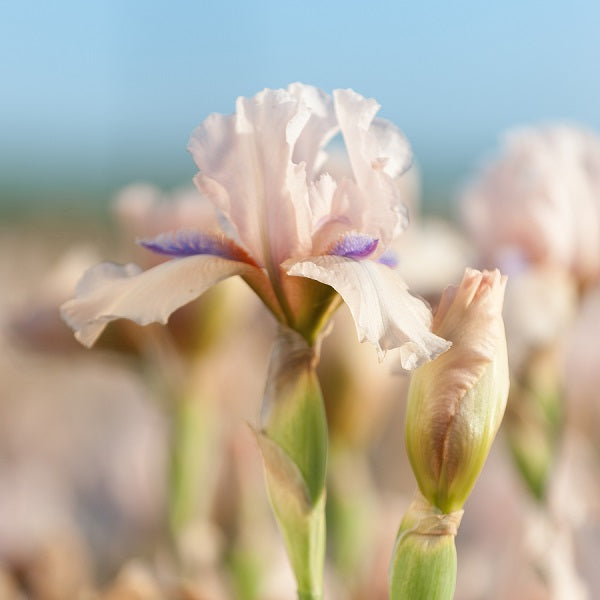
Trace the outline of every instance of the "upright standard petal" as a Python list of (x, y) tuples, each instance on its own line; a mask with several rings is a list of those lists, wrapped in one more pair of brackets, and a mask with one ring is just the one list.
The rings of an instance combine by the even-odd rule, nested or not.
[(399, 348), (403, 368), (410, 370), (435, 357), (449, 348), (450, 343), (430, 332), (431, 313), (423, 302), (410, 294), (406, 285), (397, 272), (382, 264), (367, 260), (361, 261), (346, 257), (329, 255), (308, 258), (297, 261), (290, 261), (284, 265), (289, 275), (305, 277), (319, 281), (332, 287), (340, 294), (352, 313), (360, 341), (369, 341), (377, 347), (380, 358), (390, 349)]
[(356, 185), (346, 185), (350, 208), (349, 217), (355, 227), (378, 237), (385, 247), (407, 226), (407, 217), (401, 194), (401, 189), (395, 180), (410, 167), (412, 160), (412, 153), (408, 142), (400, 130), (388, 121), (374, 118), (380, 106), (374, 99), (366, 99), (351, 90), (335, 90), (333, 95), (336, 113), (354, 175)]
[(199, 296), (211, 286), (230, 276), (245, 274), (258, 269), (246, 263), (208, 255), (196, 255), (168, 261), (144, 272), (134, 264), (122, 266), (111, 263), (103, 263), (88, 270), (78, 284), (75, 297), (61, 306), (61, 316), (75, 332), (75, 337), (87, 347), (92, 346), (109, 322), (124, 317), (143, 325), (153, 322), (165, 323), (172, 312)]
[(295, 164), (304, 163), (308, 180), (314, 180), (327, 156), (323, 149), (339, 130), (331, 97), (323, 91), (315, 87), (295, 82), (288, 87), (288, 91), (310, 110), (310, 116), (295, 144), (292, 159)]
[(309, 108), (286, 90), (265, 90), (252, 98), (238, 98), (235, 116), (212, 115), (194, 131), (188, 147), (200, 171), (195, 180), (201, 191), (218, 206), (235, 228), (240, 238), (255, 259), (273, 273), (274, 267), (289, 257), (307, 252), (310, 248), (310, 215), (306, 177), (303, 165), (296, 165), (291, 161), (294, 146), (311, 116)]

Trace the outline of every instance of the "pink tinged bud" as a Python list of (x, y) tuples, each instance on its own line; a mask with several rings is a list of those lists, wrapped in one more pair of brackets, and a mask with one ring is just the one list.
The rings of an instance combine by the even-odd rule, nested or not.
[(468, 268), (459, 287), (450, 287), (445, 290), (434, 318), (432, 332), (452, 342), (452, 347), (439, 357), (416, 370), (412, 376), (406, 420), (406, 444), (410, 460), (422, 494), (435, 506), (446, 513), (460, 509), (466, 500), (484, 463), (503, 416), (507, 400), (509, 384), (506, 342), (502, 317), (502, 309), (506, 278), (496, 271), (484, 273)]

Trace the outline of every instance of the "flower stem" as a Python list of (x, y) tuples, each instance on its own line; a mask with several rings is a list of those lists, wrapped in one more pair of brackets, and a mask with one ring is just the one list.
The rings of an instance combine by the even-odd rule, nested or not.
[(298, 591), (298, 600), (323, 600), (323, 595), (319, 593), (304, 592)]
[(430, 504), (418, 491), (414, 500), (405, 514), (398, 533), (390, 567), (390, 600), (452, 600), (455, 588), (457, 564), (456, 550), (454, 540), (462, 515), (462, 510), (446, 514)]

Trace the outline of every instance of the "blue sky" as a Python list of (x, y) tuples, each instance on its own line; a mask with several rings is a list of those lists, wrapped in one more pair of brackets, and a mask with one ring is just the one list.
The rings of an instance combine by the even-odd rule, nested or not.
[(116, 186), (139, 178), (171, 185), (191, 177), (195, 169), (185, 149), (190, 132), (211, 112), (231, 112), (237, 95), (251, 95), (265, 87), (281, 87), (298, 80), (327, 89), (350, 87), (381, 102), (381, 115), (396, 122), (408, 135), (426, 177), (448, 171), (467, 174), (494, 147), (503, 130), (519, 124), (569, 120), (600, 130), (600, 35), (600, 2), (459, 2), (312, 2), (259, 1), (203, 2), (119, 0), (90, 1), (58, 0), (51, 3), (0, 2), (0, 52), (3, 75), (0, 157), (2, 164), (0, 184), (63, 186)]

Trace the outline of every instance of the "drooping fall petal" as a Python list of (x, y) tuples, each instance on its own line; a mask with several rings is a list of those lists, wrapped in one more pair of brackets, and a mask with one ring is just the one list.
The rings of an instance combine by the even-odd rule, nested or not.
[(342, 256), (329, 255), (312, 257), (284, 265), (289, 275), (308, 277), (331, 286), (342, 296), (353, 316), (360, 341), (368, 341), (376, 345), (381, 358), (386, 350), (399, 347), (402, 365), (406, 369), (413, 369), (448, 349), (450, 344), (430, 331), (430, 312), (422, 301), (411, 295), (402, 279), (396, 272), (385, 265), (368, 260), (360, 261)]
[(258, 269), (246, 263), (208, 255), (196, 255), (165, 262), (144, 272), (134, 264), (122, 266), (111, 263), (103, 263), (88, 270), (78, 284), (75, 298), (62, 305), (61, 314), (63, 318), (75, 332), (76, 339), (89, 348), (100, 335), (108, 322), (121, 318), (130, 319), (142, 325), (157, 322), (165, 323), (173, 311), (196, 298), (213, 285), (230, 276), (244, 274)]

